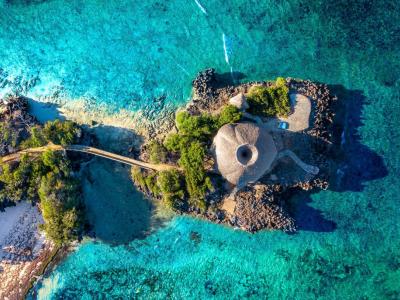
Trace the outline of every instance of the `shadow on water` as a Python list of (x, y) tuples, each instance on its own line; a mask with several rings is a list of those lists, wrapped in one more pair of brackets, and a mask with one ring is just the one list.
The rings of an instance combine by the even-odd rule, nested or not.
[(119, 244), (128, 242), (138, 238), (143, 238), (152, 226), (153, 207), (150, 201), (144, 198), (140, 192), (136, 191), (130, 179), (129, 168), (120, 165), (100, 158), (95, 158), (85, 169), (83, 179), (82, 178), (83, 191), (86, 207), (88, 221), (91, 227), (93, 235), (98, 239), (104, 242), (114, 244)]
[[(151, 201), (145, 198), (142, 193), (136, 190), (130, 178), (130, 167), (101, 158), (94, 158), (85, 168), (82, 174), (82, 181), (84, 196), (87, 212), (87, 217), (91, 228), (92, 234), (98, 239), (104, 242), (115, 245), (127, 243), (135, 239), (145, 238), (153, 229), (162, 226), (162, 221), (155, 216), (155, 208)], [(97, 146), (102, 149), (125, 155), (135, 156), (136, 153), (143, 141), (141, 137), (137, 136), (133, 131), (126, 129), (117, 127), (101, 125), (96, 125), (89, 130), (97, 137)]]
[(299, 230), (307, 231), (320, 232), (330, 232), (334, 231), (337, 227), (337, 225), (334, 221), (326, 219), (322, 211), (311, 206), (312, 200), (309, 193), (304, 191), (300, 191), (290, 199), (290, 204), (291, 212), (296, 220), (296, 224)]
[(232, 71), (234, 72), (217, 73), (215, 74), (216, 76), (216, 81), (217, 85), (214, 87), (218, 88), (225, 87), (228, 85), (232, 85), (231, 86), (237, 85), (239, 81), (245, 79), (246, 77), (246, 75), (244, 73), (236, 71)]
[(340, 141), (340, 149), (336, 152), (340, 154), (340, 163), (338, 167), (337, 175), (332, 183), (332, 190), (340, 192), (350, 191), (359, 192), (363, 191), (365, 183), (369, 181), (385, 177), (388, 173), (382, 157), (361, 143), (361, 138), (358, 130), (364, 125), (362, 114), (363, 105), (367, 104), (367, 100), (361, 91), (357, 90), (347, 90), (342, 86), (338, 85), (334, 85), (329, 88), (339, 97), (339, 102), (336, 109), (337, 113), (335, 123), (335, 139)]
[(61, 114), (59, 109), (59, 105), (51, 103), (40, 102), (35, 100), (31, 98), (26, 98), (29, 104), (29, 113), (34, 116), (35, 116), (38, 121), (43, 124), (47, 122), (47, 121), (51, 121), (56, 119), (65, 120), (65, 117)]
[[(362, 115), (363, 107), (368, 101), (360, 90), (348, 90), (340, 85), (331, 85), (329, 88), (332, 94), (337, 95), (338, 100), (334, 108), (335, 116), (333, 130), (333, 139), (334, 143), (327, 154), (332, 163), (332, 167), (330, 171), (330, 182), (329, 190), (336, 192), (362, 192), (367, 182), (385, 177), (388, 173), (383, 158), (371, 149), (361, 143), (361, 138), (358, 130), (364, 125)], [(328, 220), (324, 217), (324, 213), (320, 210), (316, 209), (311, 206), (312, 200), (309, 193), (305, 192), (296, 193), (289, 202), (289, 207), (295, 218), (299, 229), (307, 231), (324, 232), (330, 232), (335, 230), (337, 225), (334, 221)]]
[(45, 2), (49, 2), (53, 0), (5, 0), (5, 3), (8, 5), (29, 5), (40, 4)]

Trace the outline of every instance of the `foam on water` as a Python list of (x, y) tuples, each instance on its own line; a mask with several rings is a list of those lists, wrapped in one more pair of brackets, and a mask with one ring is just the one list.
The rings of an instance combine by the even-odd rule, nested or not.
[(206, 10), (198, 0), (194, 0), (196, 4), (204, 14), (207, 14), (207, 11)]
[(230, 64), (229, 61), (228, 51), (227, 47), (227, 43), (225, 34), (223, 32), (222, 36), (223, 44), (224, 54), (225, 60), (228, 65)]
[[(398, 1), (291, 1), (204, 0), (201, 4), (208, 8), (207, 15), (193, 2), (180, 0), (166, 1), (60, 1), (22, 1), (8, 1), (0, 12), (0, 90), (13, 89), (36, 98), (90, 99), (93, 108), (104, 104), (111, 112), (122, 109), (132, 112), (142, 109), (157, 114), (161, 108), (154, 104), (154, 99), (164, 95), (167, 103), (182, 105), (190, 95), (190, 83), (196, 73), (206, 67), (213, 67), (228, 76), (233, 65), (236, 79), (257, 80), (286, 76), (306, 78), (331, 84), (348, 107), (346, 118), (347, 122), (343, 146), (345, 150), (338, 188), (314, 194), (295, 196), (289, 203), (298, 221), (300, 232), (294, 235), (264, 232), (253, 235), (197, 220), (179, 217), (172, 220), (169, 225), (144, 239), (116, 246), (105, 243), (85, 243), (37, 287), (40, 299), (111, 298), (181, 298), (194, 299), (223, 298), (315, 299), (396, 299), (400, 297), (399, 209), (400, 139), (397, 129), (400, 125), (400, 64), (399, 21), (400, 5)], [(233, 41), (235, 53), (229, 57), (229, 66), (221, 50), (221, 38), (224, 34)]]

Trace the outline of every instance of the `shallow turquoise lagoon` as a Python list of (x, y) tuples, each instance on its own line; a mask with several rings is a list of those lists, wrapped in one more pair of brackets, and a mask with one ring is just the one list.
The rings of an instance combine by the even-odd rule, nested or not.
[[(292, 235), (276, 232), (263, 232), (253, 235), (189, 218), (174, 218), (164, 227), (143, 239), (135, 239), (128, 243), (86, 242), (39, 285), (32, 297), (43, 299), (101, 299), (105, 298), (176, 299), (267, 299), (400, 299), (400, 293), (400, 154), (400, 117), (400, 1), (252, 1), (246, 0), (224, 1), (217, 0), (123, 1), (41, 1), (3, 0), (0, 12), (0, 93), (16, 90), (33, 98), (56, 101), (59, 96), (70, 100), (85, 98), (95, 105), (106, 105), (110, 111), (146, 109), (155, 113), (164, 107), (154, 98), (165, 97), (164, 106), (184, 104), (190, 94), (190, 83), (197, 72), (206, 67), (213, 67), (236, 80), (270, 79), (279, 76), (298, 77), (321, 81), (335, 86), (347, 108), (344, 150), (347, 154), (338, 173), (337, 186), (328, 191), (290, 200), (300, 224), (300, 232)], [(132, 201), (120, 201), (132, 214), (145, 205), (133, 192)], [(91, 215), (98, 224), (100, 216), (94, 210)], [(106, 221), (112, 226), (112, 214), (108, 213)]]

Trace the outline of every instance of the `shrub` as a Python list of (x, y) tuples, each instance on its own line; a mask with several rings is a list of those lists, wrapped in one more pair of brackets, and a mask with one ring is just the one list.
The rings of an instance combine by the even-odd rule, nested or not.
[(29, 139), (26, 140), (21, 143), (21, 147), (19, 147), (23, 149), (28, 148), (40, 147), (46, 145), (48, 142), (45, 137), (41, 128), (37, 126), (30, 128), (30, 135)]
[(80, 130), (78, 126), (74, 123), (70, 121), (65, 121), (63, 122), (59, 120), (54, 120), (56, 121), (51, 121), (46, 123), (43, 129), (43, 134), (47, 141), (50, 141), (55, 144), (65, 146), (76, 143), (80, 134)]
[(139, 187), (144, 190), (146, 189), (146, 185), (145, 178), (142, 173), (141, 169), (139, 167), (133, 166), (131, 169), (131, 177), (133, 182)]
[(5, 144), (13, 146), (11, 147), (16, 147), (18, 142), (18, 135), (12, 127), (8, 124), (4, 122), (2, 123), (0, 123), (0, 144)]
[(274, 85), (269, 87), (259, 86), (253, 86), (250, 90), (247, 96), (250, 106), (250, 113), (269, 117), (276, 116), (287, 116), (290, 112), (289, 89), (286, 84), (286, 81), (282, 78), (277, 78), (277, 79)]
[(70, 178), (62, 178), (57, 173), (50, 172), (42, 179), (39, 190), (40, 205), (44, 221), (42, 228), (48, 237), (53, 240), (56, 244), (60, 245), (77, 239), (82, 231), (83, 225), (82, 205), (80, 199), (80, 193), (79, 184), (77, 181)]
[(205, 150), (204, 146), (197, 141), (193, 141), (189, 146), (181, 149), (181, 156), (178, 162), (180, 166), (184, 169), (186, 185), (187, 191), (189, 195), (191, 200), (195, 203), (199, 200), (204, 199), (205, 195), (207, 191), (212, 189), (212, 185), (210, 179), (206, 174), (203, 165), (205, 154)]
[[(211, 143), (211, 138), (221, 126), (230, 123), (238, 122), (242, 118), (242, 113), (234, 106), (228, 105), (222, 109), (221, 113), (215, 117), (208, 114), (203, 114), (194, 116), (184, 111), (178, 113), (176, 117), (176, 125), (179, 133), (170, 134), (164, 141), (164, 145), (167, 150), (178, 153), (181, 157), (178, 161), (179, 166), (183, 169), (185, 180), (185, 185), (187, 193), (190, 199), (191, 204), (203, 210), (206, 208), (205, 196), (208, 190), (212, 190), (213, 187), (204, 167), (204, 162), (207, 144)], [(173, 200), (167, 192), (167, 198), (172, 206)]]
[(79, 182), (71, 177), (71, 169), (66, 159), (61, 153), (48, 151), (31, 161), (27, 156), (23, 156), (17, 166), (13, 168), (6, 164), (1, 165), (0, 182), (2, 187), (0, 191), (0, 202), (7, 200), (16, 201), (22, 200), (39, 201), (43, 216), (44, 222), (42, 228), (45, 232), (48, 238), (59, 244), (63, 244), (68, 242), (77, 238), (82, 231), (83, 217), (82, 213), (83, 207), (80, 198), (80, 187)]
[(160, 193), (160, 189), (157, 183), (157, 176), (154, 172), (149, 174), (145, 177), (145, 181), (146, 187), (150, 193), (151, 193), (154, 195), (159, 195)]
[(234, 123), (239, 121), (242, 117), (242, 113), (235, 106), (231, 105), (228, 105), (224, 107), (223, 108), (217, 119), (217, 127), (219, 128), (226, 124)]
[[(178, 162), (179, 166), (183, 169), (185, 184), (179, 183), (185, 187), (191, 204), (202, 210), (206, 209), (207, 205), (205, 199), (207, 191), (214, 189), (204, 167), (204, 163), (207, 145), (211, 143), (211, 138), (221, 126), (230, 123), (238, 122), (242, 118), (242, 113), (234, 106), (229, 105), (224, 107), (219, 115), (213, 117), (209, 114), (191, 115), (185, 111), (178, 112), (176, 119), (176, 125), (178, 133), (171, 134), (165, 139), (164, 144), (165, 148), (180, 155)], [(165, 194), (164, 199), (171, 206), (176, 207), (174, 195), (168, 192), (164, 192), (160, 182), (161, 193)], [(181, 187), (178, 199), (182, 205), (180, 196), (185, 194)], [(158, 179), (162, 181), (167, 179)]]
[(187, 135), (198, 138), (205, 138), (213, 134), (216, 128), (215, 119), (211, 115), (207, 114), (202, 114), (197, 116), (193, 116), (189, 114), (189, 113), (185, 111), (177, 112), (176, 121), (176, 125), (180, 134)]
[(168, 207), (172, 209), (176, 209), (181, 208), (184, 204), (184, 195), (185, 197), (184, 189), (184, 185), (182, 176), (176, 169), (171, 171), (162, 171), (158, 176), (157, 182), (163, 197), (164, 204)]
[(152, 141), (149, 145), (149, 154), (150, 162), (153, 163), (162, 163), (166, 162), (167, 154), (165, 147), (163, 145), (156, 141)]
[(30, 172), (31, 167), (28, 156), (23, 156), (18, 166), (13, 169), (7, 164), (2, 164), (2, 170), (0, 174), (0, 181), (2, 184), (2, 188), (0, 192), (0, 198), (3, 202), (7, 200), (10, 201), (16, 202), (23, 199), (27, 197), (27, 191), (25, 187), (29, 186)]
[(137, 186), (143, 190), (148, 192), (154, 195), (156, 195), (160, 194), (160, 190), (157, 184), (156, 172), (152, 172), (144, 173), (139, 167), (133, 166), (131, 169), (131, 177), (133, 181)]
[(81, 131), (79, 127), (74, 123), (70, 121), (64, 121), (57, 120), (53, 121), (50, 121), (45, 124), (43, 129), (37, 126), (30, 129), (30, 137), (26, 140), (21, 143), (21, 148), (25, 148), (40, 147), (45, 145), (51, 142), (57, 145), (67, 146), (78, 142)]
[(192, 137), (178, 133), (174, 133), (167, 136), (164, 142), (164, 145), (167, 150), (174, 152), (178, 152), (189, 144), (192, 139)]

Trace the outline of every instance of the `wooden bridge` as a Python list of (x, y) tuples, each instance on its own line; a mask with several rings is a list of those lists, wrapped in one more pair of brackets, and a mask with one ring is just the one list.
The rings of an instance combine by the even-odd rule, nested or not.
[(170, 170), (174, 169), (178, 169), (178, 167), (173, 165), (165, 164), (154, 164), (145, 162), (109, 152), (89, 146), (79, 145), (62, 146), (60, 145), (48, 144), (48, 145), (41, 147), (25, 149), (15, 153), (2, 157), (2, 162), (6, 163), (9, 162), (18, 160), (24, 155), (30, 155), (32, 156), (37, 155), (49, 150), (52, 151), (65, 151), (80, 152), (89, 154), (104, 158), (125, 164), (132, 166), (137, 166), (141, 168), (146, 169), (160, 171)]

